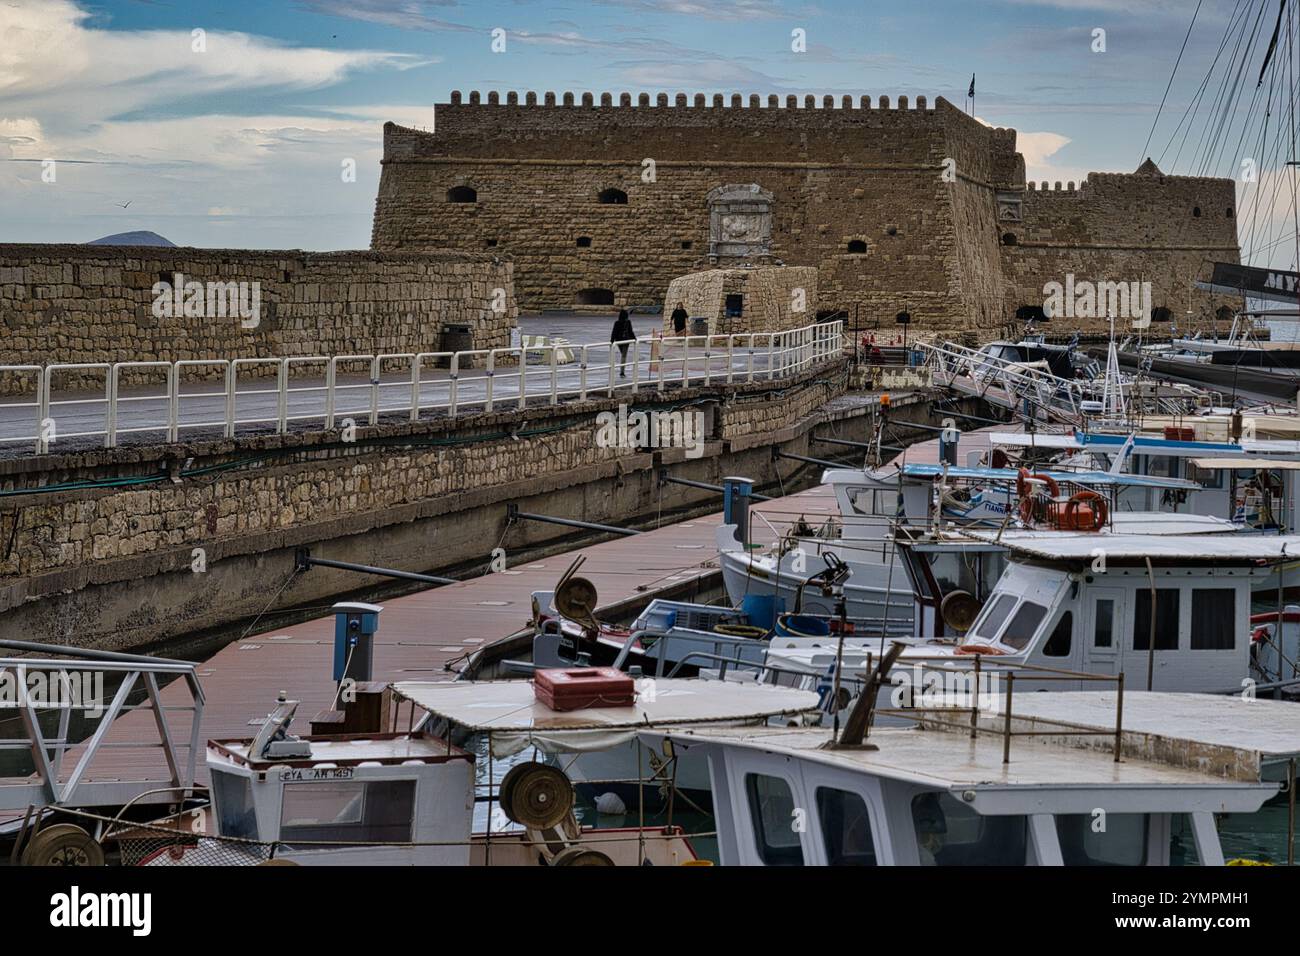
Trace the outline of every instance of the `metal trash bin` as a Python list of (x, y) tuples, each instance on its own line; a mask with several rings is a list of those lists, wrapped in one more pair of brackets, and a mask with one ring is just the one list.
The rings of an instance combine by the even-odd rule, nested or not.
[[(470, 325), (466, 324), (443, 324), (441, 331), (438, 348), (439, 352), (452, 352), (471, 351), (473, 347), (473, 338)], [(441, 367), (450, 367), (450, 358), (441, 358), (438, 363)]]
[(709, 319), (706, 317), (693, 317), (690, 322), (690, 336), (707, 336), (709, 333)]

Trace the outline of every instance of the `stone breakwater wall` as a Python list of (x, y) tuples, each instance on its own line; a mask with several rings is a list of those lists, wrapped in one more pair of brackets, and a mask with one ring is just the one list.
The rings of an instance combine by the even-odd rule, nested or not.
[[(436, 251), (400, 253), (361, 251), (318, 253), (298, 251), (0, 244), (0, 364), (94, 363), (431, 352), (440, 350), (444, 325), (467, 326), (475, 349), (508, 347), (517, 316), (511, 261), (480, 253)], [(100, 389), (106, 380), (104, 371), (84, 370), (60, 375), (54, 387)], [(186, 297), (167, 294), (179, 276), (203, 287), (202, 306), (186, 307)], [(0, 395), (30, 392), (34, 387), (31, 375), (0, 375)], [(126, 375), (125, 382), (161, 382), (161, 372)], [(275, 374), (271, 363), (241, 370), (241, 375)], [(186, 377), (213, 378), (218, 369), (187, 369)], [(323, 374), (319, 364), (298, 366), (302, 374)], [(255, 317), (229, 307), (258, 305)]]

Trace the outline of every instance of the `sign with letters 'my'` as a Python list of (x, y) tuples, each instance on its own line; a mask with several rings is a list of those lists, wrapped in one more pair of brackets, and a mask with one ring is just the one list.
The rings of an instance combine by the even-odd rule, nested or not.
[(1243, 295), (1255, 298), (1295, 303), (1300, 299), (1300, 273), (1283, 270), (1251, 267), (1232, 263), (1214, 262), (1211, 282), (1197, 282), (1197, 288), (1229, 295)]

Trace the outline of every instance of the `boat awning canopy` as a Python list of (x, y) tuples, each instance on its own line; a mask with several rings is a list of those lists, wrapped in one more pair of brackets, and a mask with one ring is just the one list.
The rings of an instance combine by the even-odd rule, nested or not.
[(817, 709), (818, 695), (814, 692), (760, 684), (710, 680), (647, 678), (648, 689), (639, 689), (633, 707), (595, 707), (557, 712), (536, 699), (532, 680), (453, 682), (410, 681), (392, 684), (393, 694), (472, 732), (493, 734), (495, 754), (508, 754), (532, 745), (548, 752), (603, 750), (631, 738), (637, 729), (705, 724), (761, 722), (774, 717), (788, 717)]
[(1274, 470), (1300, 470), (1300, 460), (1292, 459), (1275, 459), (1261, 456), (1257, 457), (1188, 459), (1195, 467), (1205, 470), (1253, 470), (1257, 469)]
[[(1058, 482), (1069, 482), (1085, 486), (1116, 487), (1138, 486), (1143, 487), (1196, 490), (1201, 487), (1198, 483), (1185, 479), (1123, 473), (1117, 474), (1101, 471), (1082, 471), (1038, 470), (1035, 474), (1048, 476)], [(996, 481), (1016, 481), (1018, 474), (1018, 469), (1003, 469), (987, 467), (962, 467), (955, 466), (947, 468), (947, 476), (956, 479)], [(944, 474), (943, 466), (921, 463), (907, 463), (900, 469), (906, 478), (935, 478)]]
[(970, 536), (983, 540), (997, 541), (1014, 553), (1051, 560), (1090, 560), (1102, 551), (1109, 561), (1148, 558), (1164, 562), (1187, 563), (1215, 562), (1242, 563), (1270, 562), (1288, 559), (1300, 559), (1300, 535), (1223, 534), (1117, 534), (1007, 531), (998, 536), (996, 531), (967, 531)]

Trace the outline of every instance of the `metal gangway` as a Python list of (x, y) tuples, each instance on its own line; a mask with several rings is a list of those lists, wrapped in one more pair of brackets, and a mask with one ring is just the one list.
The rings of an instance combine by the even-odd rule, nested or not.
[[(180, 802), (194, 794), (196, 762), (203, 749), (201, 726), (204, 698), (194, 664), (147, 656), (0, 639), (0, 648), (24, 655), (0, 658), (0, 825), (51, 808), (117, 808), (131, 804)], [(179, 685), (170, 702), (163, 702), (167, 682)]]
[(926, 364), (932, 369), (935, 383), (1018, 413), (1026, 413), (1037, 420), (1083, 426), (1086, 403), (1102, 401), (1101, 392), (1091, 382), (1061, 378), (1046, 370), (1011, 361), (982, 351), (945, 341), (940, 343), (917, 343), (916, 347), (926, 353)]

